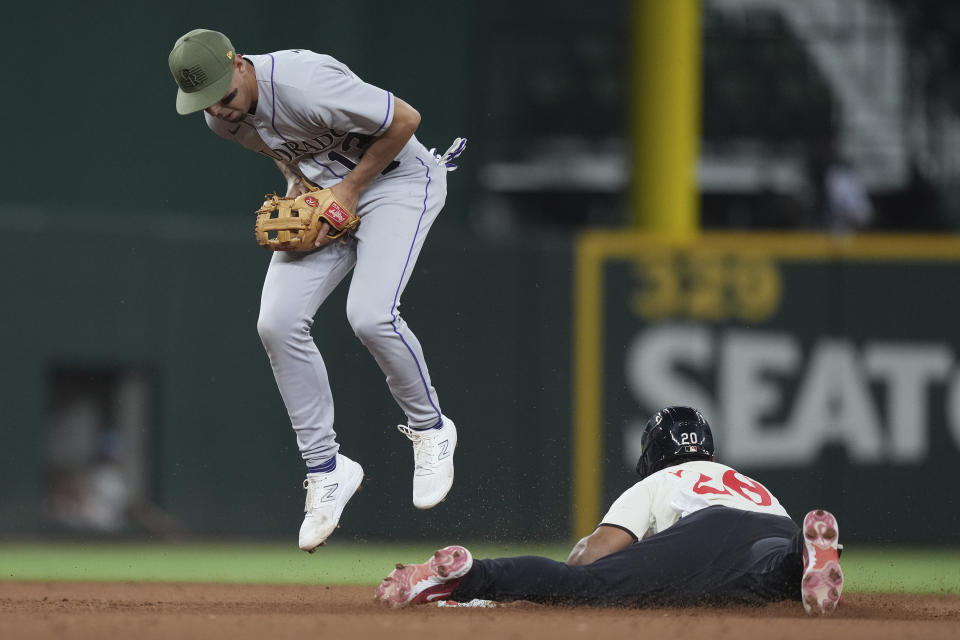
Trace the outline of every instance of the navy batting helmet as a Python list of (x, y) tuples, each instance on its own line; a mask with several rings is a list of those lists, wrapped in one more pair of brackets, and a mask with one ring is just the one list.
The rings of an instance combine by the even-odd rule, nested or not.
[(713, 460), (715, 453), (713, 437), (709, 424), (698, 411), (689, 407), (673, 406), (662, 409), (652, 416), (645, 427), (641, 440), (642, 451), (637, 466), (637, 473), (643, 478), (659, 470), (686, 460)]

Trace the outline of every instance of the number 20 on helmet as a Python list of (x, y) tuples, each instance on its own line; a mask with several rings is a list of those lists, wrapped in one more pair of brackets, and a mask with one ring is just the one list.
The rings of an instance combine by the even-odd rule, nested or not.
[(652, 416), (648, 422), (641, 437), (641, 454), (636, 469), (638, 474), (643, 478), (662, 469), (687, 460), (713, 460), (715, 455), (714, 441), (710, 425), (697, 410), (689, 407), (671, 406), (662, 409)]

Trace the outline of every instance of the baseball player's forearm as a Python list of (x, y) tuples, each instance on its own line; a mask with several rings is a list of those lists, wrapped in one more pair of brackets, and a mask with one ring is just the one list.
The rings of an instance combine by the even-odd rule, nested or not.
[(587, 564), (585, 555), (588, 537), (584, 537), (578, 541), (569, 554), (566, 563), (567, 565), (576, 566)]
[(395, 112), (391, 124), (386, 131), (372, 142), (357, 165), (334, 189), (338, 196), (348, 207), (355, 206), (358, 197), (382, 171), (393, 161), (410, 139), (419, 125), (421, 118), (416, 110), (399, 98), (395, 97)]
[(302, 183), (300, 176), (295, 173), (290, 166), (281, 161), (274, 159), (276, 165), (283, 175), (287, 183), (287, 188), (286, 197), (294, 197), (306, 192), (307, 190)]
[(594, 532), (580, 540), (571, 551), (565, 563), (572, 566), (580, 566), (589, 564), (603, 557), (627, 547), (635, 541), (631, 534), (620, 528), (601, 524)]

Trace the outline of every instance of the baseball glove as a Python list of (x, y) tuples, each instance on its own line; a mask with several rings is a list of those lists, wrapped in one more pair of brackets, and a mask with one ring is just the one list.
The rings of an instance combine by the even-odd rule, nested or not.
[(324, 222), (329, 223), (330, 229), (327, 235), (332, 239), (340, 238), (345, 234), (353, 231), (358, 227), (360, 220), (356, 215), (346, 209), (334, 196), (330, 188), (312, 190), (295, 198), (280, 197), (275, 194), (266, 194), (264, 203), (256, 213), (255, 235), (259, 244), (267, 249), (281, 251), (307, 251), (315, 248), (315, 242)]

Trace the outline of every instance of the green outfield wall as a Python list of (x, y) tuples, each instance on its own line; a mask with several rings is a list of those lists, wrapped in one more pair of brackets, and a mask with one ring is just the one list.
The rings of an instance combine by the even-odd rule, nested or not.
[[(407, 539), (448, 534), (486, 539), (563, 539), (590, 529), (613, 498), (632, 482), (638, 430), (649, 413), (665, 403), (698, 405), (715, 425), (721, 459), (760, 479), (796, 515), (821, 504), (839, 512), (847, 540), (954, 543), (959, 531), (951, 480), (960, 455), (960, 389), (955, 331), (958, 306), (949, 293), (960, 272), (960, 244), (953, 238), (862, 237), (836, 240), (822, 236), (709, 234), (692, 243), (668, 244), (632, 234), (592, 233), (574, 241), (536, 237), (505, 245), (449, 228), (440, 217), (403, 301), (403, 313), (422, 340), (443, 405), (460, 427), (456, 485), (448, 500), (431, 512), (416, 511), (410, 503), (411, 450), (394, 426), (402, 420), (373, 361), (352, 335), (344, 314), (345, 287), (336, 290), (313, 328), (331, 374), (342, 449), (362, 462), (370, 479), (343, 521), (342, 536), (361, 539)], [(303, 468), (255, 328), (260, 287), (269, 255), (254, 244), (248, 218), (216, 222), (174, 214), (62, 218), (55, 210), (3, 208), (0, 230), (15, 241), (0, 255), (0, 281), (5, 292), (0, 375), (0, 534), (63, 534), (48, 518), (57, 372), (95, 379), (103, 371), (138, 371), (147, 389), (141, 441), (143, 497), (177, 524), (176, 534), (237, 537), (291, 535), (301, 518)], [(166, 529), (140, 517), (123, 532), (162, 535)]]
[[(256, 330), (260, 289), (269, 254), (252, 239), (252, 214), (217, 223), (174, 215), (60, 218), (54, 211), (3, 209), (0, 224), (7, 238), (44, 238), (45, 248), (14, 242), (0, 255), (0, 280), (5, 296), (0, 355), (0, 413), (4, 441), (0, 453), (0, 530), (4, 532), (50, 531), (45, 515), (52, 417), (51, 396), (55, 373), (65, 369), (92, 378), (104, 371), (138, 371), (149, 380), (149, 413), (145, 421), (146, 496), (191, 533), (245, 536), (290, 534), (302, 518), (303, 468), (289, 423)], [(568, 531), (570, 354), (569, 337), (571, 259), (568, 244), (545, 241), (496, 246), (449, 230), (439, 218), (403, 300), (403, 314), (423, 344), (444, 410), (456, 420), (460, 431), (456, 489), (446, 502), (427, 514), (411, 505), (412, 449), (395, 427), (406, 420), (391, 398), (378, 367), (350, 330), (345, 313), (346, 286), (336, 290), (313, 326), (331, 376), (342, 450), (363, 463), (369, 481), (343, 524), (345, 535), (409, 538), (455, 531), (487, 538), (565, 537)]]
[[(2, 313), (0, 342), (0, 535), (69, 534), (69, 526), (51, 523), (53, 486), (71, 488), (69, 458), (78, 448), (65, 424), (124, 434), (101, 444), (95, 455), (121, 457), (143, 508), (122, 533), (224, 537), (291, 536), (300, 521), (303, 467), (255, 327), (262, 279), (269, 256), (252, 242), (252, 209), (264, 193), (284, 186), (273, 164), (208, 132), (200, 116), (178, 117), (166, 57), (175, 38), (196, 26), (224, 30), (242, 54), (301, 46), (336, 55), (367, 81), (389, 89), (421, 111), (419, 136), (429, 148), (464, 135), (471, 140), (404, 300), (403, 313), (422, 341), (444, 408), (461, 427), (456, 485), (447, 502), (426, 513), (410, 505), (411, 448), (393, 426), (402, 421), (375, 364), (351, 333), (344, 314), (345, 288), (335, 292), (313, 328), (332, 375), (340, 442), (367, 469), (368, 485), (347, 512), (340, 535), (353, 538), (565, 539), (590, 530), (613, 497), (632, 482), (637, 426), (662, 403), (695, 403), (716, 425), (721, 458), (760, 478), (796, 516), (815, 504), (837, 510), (847, 540), (954, 543), (960, 535), (952, 472), (960, 461), (960, 378), (957, 374), (960, 244), (955, 238), (706, 235), (684, 243), (602, 231), (575, 238), (556, 228), (506, 229), (496, 214), (512, 187), (483, 181), (485, 167), (551, 153), (541, 142), (576, 135), (581, 147), (621, 137), (625, 118), (617, 96), (628, 33), (625, 0), (596, 3), (587, 11), (571, 0), (541, 3), (423, 1), (411, 7), (368, 0), (268, 3), (206, 2), (127, 3), (55, 1), (6, 7), (9, 94), (0, 109), (7, 121), (0, 199)], [(520, 192), (534, 219), (555, 223), (573, 200), (565, 192), (549, 204)], [(591, 196), (592, 209), (615, 210)]]

